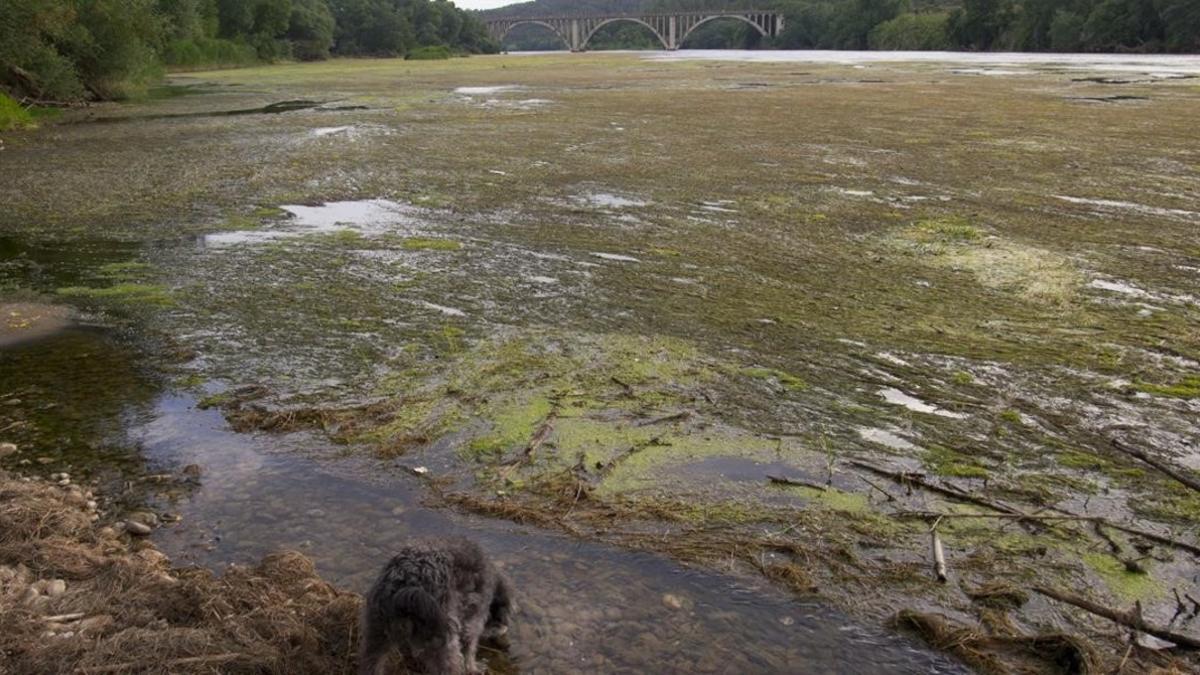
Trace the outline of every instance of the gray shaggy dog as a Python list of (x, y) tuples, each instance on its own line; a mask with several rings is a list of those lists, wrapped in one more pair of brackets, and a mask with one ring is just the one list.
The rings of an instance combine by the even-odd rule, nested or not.
[(480, 638), (498, 638), (506, 634), (511, 605), (509, 584), (475, 543), (461, 537), (416, 543), (404, 547), (387, 563), (366, 597), (363, 611), (359, 669), (360, 675), (377, 675), (392, 648), (399, 650), (405, 665), (412, 672), (442, 675), (477, 674), (483, 672), (475, 660)]

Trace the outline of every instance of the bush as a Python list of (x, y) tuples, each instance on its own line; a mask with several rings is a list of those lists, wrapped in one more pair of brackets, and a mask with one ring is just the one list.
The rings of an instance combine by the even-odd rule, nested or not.
[(213, 66), (234, 66), (249, 65), (259, 62), (256, 50), (248, 45), (228, 40), (213, 38), (197, 38), (173, 41), (164, 48), (163, 59), (167, 65), (179, 68), (197, 68)]
[(879, 24), (870, 32), (869, 41), (871, 49), (890, 50), (945, 50), (951, 48), (951, 42), (947, 31), (949, 19), (949, 15), (945, 13), (929, 13), (925, 14), (904, 14)]
[(405, 57), (406, 60), (442, 60), (451, 58), (453, 54), (449, 48), (443, 45), (437, 45), (435, 46), (427, 46), (415, 48), (407, 53)]
[(31, 113), (16, 101), (0, 92), (0, 132), (17, 129), (30, 128), (36, 126)]

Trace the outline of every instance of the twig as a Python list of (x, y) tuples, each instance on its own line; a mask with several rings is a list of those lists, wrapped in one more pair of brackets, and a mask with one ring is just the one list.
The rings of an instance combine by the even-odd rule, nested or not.
[(932, 551), (934, 562), (934, 569), (936, 578), (940, 582), (945, 583), (948, 578), (947, 568), (942, 543), (937, 529), (940, 522), (939, 518), (930, 528)]
[(1200, 651), (1200, 639), (1176, 633), (1147, 623), (1141, 615), (1139, 602), (1133, 610), (1122, 611), (1103, 606), (1077, 595), (1046, 587), (1034, 586), (1032, 590), (1047, 597), (1072, 605), (1130, 628), (1173, 643), (1181, 648)]
[(767, 474), (766, 478), (772, 483), (776, 484), (807, 487), (821, 491), (827, 491), (828, 487), (821, 484), (801, 479), (794, 479), (786, 477)]
[(68, 623), (77, 621), (86, 617), (85, 613), (70, 613), (66, 614), (56, 615), (43, 617), (43, 621), (50, 623)]
[(632, 387), (627, 383), (623, 381), (615, 376), (609, 377), (612, 382), (618, 385), (623, 388), (625, 396), (634, 397), (634, 391)]
[(1009, 514), (1024, 515), (1020, 510), (1006, 504), (975, 495), (953, 487), (930, 482), (924, 478), (922, 474), (910, 472), (899, 472), (888, 469), (860, 460), (849, 460), (853, 465), (891, 478), (901, 484), (914, 484), (926, 489), (953, 497), (957, 499)]
[(1104, 531), (1102, 523), (1093, 521), (1093, 526), (1096, 533), (1109, 545), (1111, 552), (1115, 555), (1120, 556), (1123, 552), (1122, 548), (1108, 533)]
[(129, 662), (97, 667), (80, 669), (78, 672), (86, 674), (119, 672), (127, 670), (144, 670), (152, 666), (177, 666), (206, 663), (230, 661), (246, 657), (240, 653), (226, 653), (221, 654), (180, 658), (159, 663), (143, 661), (139, 662)]
[(649, 420), (641, 421), (636, 424), (637, 427), (651, 426), (669, 422), (680, 421), (686, 419), (691, 415), (691, 411), (685, 411)]
[(1120, 675), (1123, 671), (1124, 667), (1130, 656), (1135, 645), (1131, 642), (1128, 646), (1122, 658), (1114, 672), (1116, 675)]
[(1118, 439), (1110, 439), (1111, 446), (1121, 452), (1138, 459), (1192, 489), (1200, 492), (1200, 480), (1184, 473), (1182, 469), (1174, 466), (1162, 460), (1153, 457), (1141, 450), (1133, 447)]
[(860, 475), (859, 478), (876, 490), (884, 495), (889, 502), (893, 502), (897, 500), (893, 495), (872, 481), (863, 476)]
[(535, 452), (541, 447), (552, 432), (554, 427), (554, 422), (557, 416), (557, 409), (555, 406), (547, 415), (531, 437), (519, 459), (507, 467), (501, 474), (501, 478), (506, 479), (513, 470), (529, 462)]
[(661, 444), (661, 435), (653, 437), (646, 441), (635, 444), (620, 454), (610, 460), (600, 468), (600, 475), (606, 475), (610, 472), (620, 463), (629, 457), (647, 447)]

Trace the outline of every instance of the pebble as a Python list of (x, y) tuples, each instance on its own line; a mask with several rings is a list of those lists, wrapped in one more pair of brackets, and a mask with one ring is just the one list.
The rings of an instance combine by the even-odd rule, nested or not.
[(6, 442), (4, 443), (0, 443), (0, 457), (2, 457), (17, 453), (18, 451), (18, 446), (13, 443)]
[(144, 511), (139, 511), (130, 514), (127, 518), (127, 522), (134, 522), (145, 525), (150, 528), (156, 527), (159, 523), (159, 518), (155, 513)]
[(684, 608), (684, 602), (682, 598), (676, 595), (667, 593), (662, 596), (662, 601), (663, 605), (670, 609), (677, 610)]
[(98, 503), (94, 500), (90, 500), (85, 503), (86, 508), (90, 511), (95, 511), (98, 507)]
[(143, 536), (149, 535), (152, 531), (152, 528), (144, 523), (131, 520), (124, 523), (124, 529), (132, 535)]
[(67, 585), (65, 581), (61, 579), (54, 579), (47, 584), (45, 590), (46, 595), (52, 598), (58, 597), (64, 594), (67, 589)]

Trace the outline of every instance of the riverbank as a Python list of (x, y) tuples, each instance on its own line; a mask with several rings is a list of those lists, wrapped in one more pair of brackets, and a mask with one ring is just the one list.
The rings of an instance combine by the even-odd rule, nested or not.
[[(860, 654), (868, 671), (929, 672), (925, 653), (861, 627), (919, 623), (940, 647), (965, 644), (920, 616), (940, 614), (992, 652), (977, 667), (1014, 667), (1013, 644), (1058, 646), (1033, 668), (1054, 673), (1059, 655), (1103, 669), (1169, 663), (1159, 643), (1133, 649), (1112, 623), (1032, 590), (1069, 591), (1123, 612), (1139, 603), (1151, 625), (1193, 632), (1195, 494), (1175, 476), (1194, 476), (1198, 427), (1197, 160), (1188, 114), (1199, 95), (1189, 73), (1158, 72), (1165, 62), (1029, 62), (1017, 67), (961, 62), (812, 62), (660, 61), (632, 53), (474, 58), (447, 62), (341, 62), (201, 73), (173, 79), (184, 95), (129, 107), (105, 106), (11, 139), (0, 281), (54, 298), (114, 331), (72, 330), (0, 355), (0, 429), (11, 423), (46, 472), (156, 474), (203, 464), (201, 484), (151, 497), (185, 520), (155, 535), (174, 559), (210, 567), (255, 562), (272, 547), (301, 548), (334, 583), (359, 590), (394, 545), (415, 533), (467, 531), (510, 567), (532, 607), (517, 631), (514, 658), (523, 670), (643, 670), (665, 662), (690, 673), (729, 663), (746, 672), (830, 665)], [(949, 582), (937, 581), (929, 530), (937, 522)], [(756, 579), (752, 603), (724, 587)], [(620, 635), (600, 646), (589, 635)]]
[(296, 552), (268, 556), (254, 567), (232, 567), (220, 575), (198, 568), (177, 569), (154, 545), (135, 532), (150, 531), (106, 525), (99, 516), (96, 494), (59, 473), (53, 482), (0, 472), (0, 656), (0, 671), (16, 673), (353, 673), (359, 595), (340, 591), (319, 578), (311, 561)]

